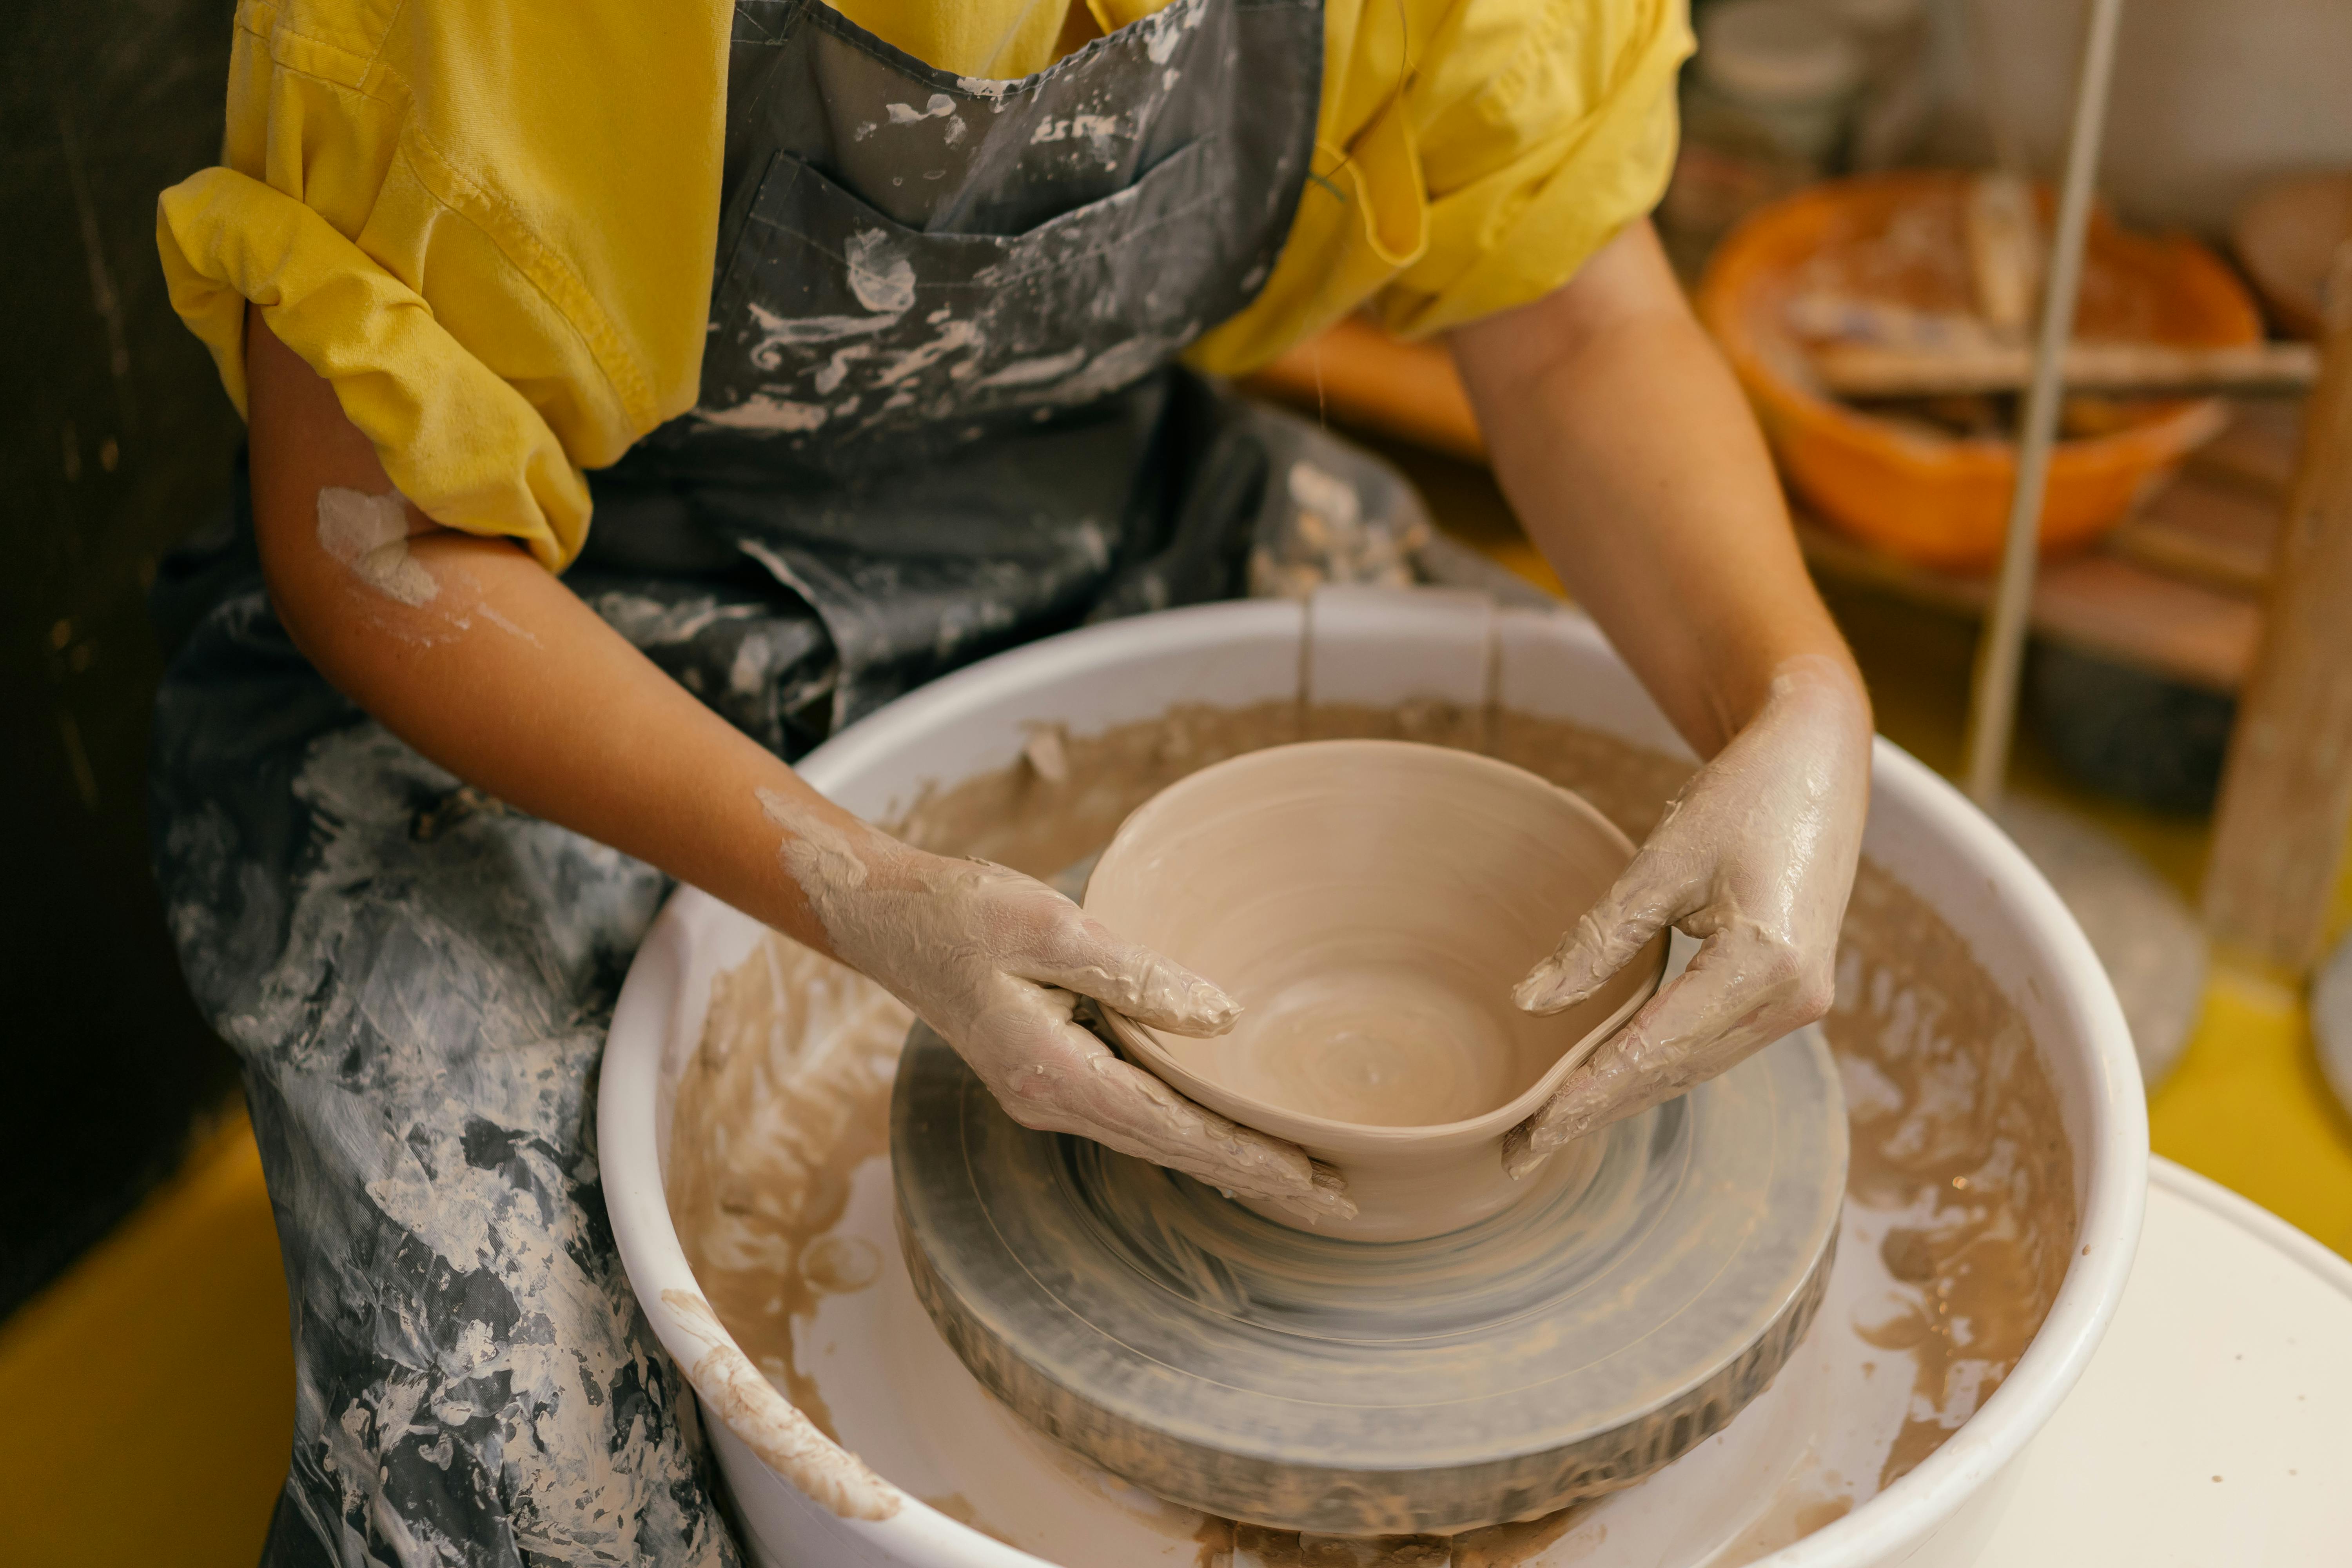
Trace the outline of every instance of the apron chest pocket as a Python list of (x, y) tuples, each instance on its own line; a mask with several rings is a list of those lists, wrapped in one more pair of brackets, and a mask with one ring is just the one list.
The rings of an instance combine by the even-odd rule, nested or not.
[(1234, 177), (1223, 137), (1200, 137), (1158, 163), (1128, 187), (1012, 236), (925, 233), (895, 222), (801, 159), (782, 152), (772, 158), (719, 281), (697, 421), (780, 440), (788, 449), (845, 454), (882, 434), (944, 425), (1003, 426), (1008, 414), (1039, 420), (1098, 400), (1166, 364), (1182, 346), (1248, 299), (1240, 276), (1250, 258), (1228, 255), (1231, 225), (1217, 220)]

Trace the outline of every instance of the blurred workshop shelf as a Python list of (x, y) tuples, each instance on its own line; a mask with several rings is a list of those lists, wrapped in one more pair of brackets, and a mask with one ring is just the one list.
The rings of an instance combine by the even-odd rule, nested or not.
[[(2042, 637), (2148, 673), (2219, 692), (2235, 692), (2252, 664), (2261, 626), (2260, 595), (2266, 583), (2283, 498), (2295, 458), (2298, 403), (2270, 397), (2232, 404), (2232, 423), (2094, 550), (2046, 563), (2037, 584), (2032, 626)], [(1484, 461), (1484, 446), (1469, 400), (1445, 349), (1434, 342), (1402, 343), (1361, 318), (1350, 318), (1268, 365), (1249, 384), (1256, 391), (1337, 423), (1415, 444), (1456, 458)], [(1799, 540), (1815, 574), (1944, 612), (1978, 616), (1990, 595), (1990, 578), (1930, 570), (1893, 559), (1799, 512)]]

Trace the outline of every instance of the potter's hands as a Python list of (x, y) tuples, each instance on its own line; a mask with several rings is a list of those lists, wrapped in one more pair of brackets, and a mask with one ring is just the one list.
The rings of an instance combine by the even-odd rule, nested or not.
[(1513, 993), (1519, 1006), (1541, 1015), (1559, 1011), (1587, 997), (1670, 923), (1703, 942), (1686, 969), (1567, 1079), (1554, 1097), (1507, 1140), (1504, 1158), (1514, 1177), (1528, 1173), (1559, 1145), (1679, 1094), (1829, 1011), (1838, 936), (1854, 872), (1867, 804), (1871, 730), (1867, 708), (1848, 666), (1823, 656), (1806, 656), (1777, 668), (1765, 706), (1726, 748), (1692, 777), (1613, 887)]
[(1087, 995), (1142, 1023), (1184, 1036), (1214, 1036), (1233, 1026), (1239, 1006), (1214, 985), (1150, 951), (1125, 942), (1044, 883), (988, 862), (929, 855), (857, 823), (791, 818), (784, 809), (770, 813), (796, 835), (784, 845), (782, 859), (814, 908), (836, 955), (898, 995), (961, 1054), (1016, 1121), (1030, 1129), (1076, 1133), (1229, 1191), (1281, 1203), (1307, 1219), (1354, 1213), (1335, 1175), (1316, 1168), (1302, 1150), (1234, 1123), (1180, 1096), (1159, 1079), (1121, 1059), (1072, 1016), (1077, 997)]

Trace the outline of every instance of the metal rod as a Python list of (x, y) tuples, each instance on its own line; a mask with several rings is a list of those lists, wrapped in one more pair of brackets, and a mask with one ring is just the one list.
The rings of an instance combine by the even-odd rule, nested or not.
[(2093, 0), (2076, 92), (2032, 373), (2021, 426), (2016, 476), (1997, 588), (1979, 647), (1966, 746), (1965, 782), (1969, 795), (1989, 811), (1999, 804), (2006, 775), (2038, 553), (2040, 523), (2063, 395), (2061, 363), (2073, 329), (2122, 0)]

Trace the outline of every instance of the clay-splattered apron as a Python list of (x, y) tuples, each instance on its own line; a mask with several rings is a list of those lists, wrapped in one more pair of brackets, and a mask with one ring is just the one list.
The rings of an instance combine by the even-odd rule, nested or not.
[[(1171, 368), (1180, 346), (1249, 300), (1273, 264), (1304, 182), (1320, 80), (1321, 20), (1315, 0), (1182, 0), (1020, 82), (962, 80), (926, 68), (809, 0), (740, 0), (730, 70), (724, 216), (701, 405), (598, 480), (593, 546), (568, 580), (607, 620), (730, 721), (788, 757), (915, 682), (1006, 645), (1095, 617), (1239, 592), (1252, 535), (1294, 512), (1305, 474), (1324, 509), (1393, 513), (1411, 500), (1378, 464)], [(611, 1247), (593, 1142), (594, 1077), (617, 984), (667, 885), (654, 869), (501, 805), (416, 755), (330, 688), (292, 647), (261, 592), (242, 482), (232, 517), (169, 563), (155, 605), (174, 658), (157, 701), (152, 807), (158, 876), (192, 989), (241, 1058), (284, 1255), (298, 1373), (295, 1453), (265, 1552), (273, 1564), (723, 1563), (740, 1557), (715, 1510), (690, 1399), (645, 1326)]]
[(1306, 180), (1320, 76), (1320, 7), (1290, 0), (1182, 0), (1017, 83), (972, 80), (927, 68), (810, 0), (739, 0), (730, 59), (720, 256), (698, 409), (649, 438), (598, 484), (597, 544), (625, 551), (646, 514), (668, 536), (682, 496), (687, 526), (724, 556), (752, 558), (814, 610), (824, 629), (834, 684), (815, 716), (837, 727), (948, 668), (1079, 620), (1232, 594), (1265, 469), (1247, 410), (1169, 367), (1180, 348), (1247, 303), (1271, 270)]

